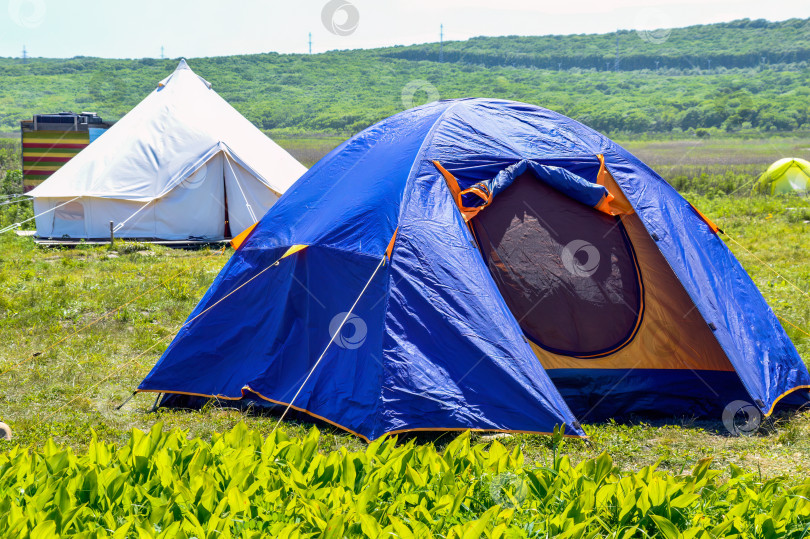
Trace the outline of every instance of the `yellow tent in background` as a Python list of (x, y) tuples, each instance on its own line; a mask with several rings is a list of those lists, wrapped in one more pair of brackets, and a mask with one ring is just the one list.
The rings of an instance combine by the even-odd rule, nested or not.
[(772, 194), (779, 194), (796, 192), (799, 193), (806, 193), (810, 192), (810, 162), (799, 158), (784, 158), (777, 161), (770, 166), (764, 174), (760, 177), (758, 187), (761, 192)]

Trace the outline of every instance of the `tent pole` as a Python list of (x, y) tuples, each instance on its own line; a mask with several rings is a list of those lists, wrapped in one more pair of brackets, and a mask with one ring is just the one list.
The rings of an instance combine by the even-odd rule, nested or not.
[(110, 236), (110, 246), (114, 246), (114, 222), (110, 220), (109, 224)]
[(251, 218), (254, 223), (258, 221), (244, 192), (244, 191), (239, 183), (238, 178), (233, 167), (232, 166), (228, 157), (227, 152), (224, 157), (230, 169), (234, 179), (234, 181), (239, 189), (245, 201), (248, 212)]
[(135, 391), (114, 409), (119, 410), (131, 400), (137, 393), (137, 391)]

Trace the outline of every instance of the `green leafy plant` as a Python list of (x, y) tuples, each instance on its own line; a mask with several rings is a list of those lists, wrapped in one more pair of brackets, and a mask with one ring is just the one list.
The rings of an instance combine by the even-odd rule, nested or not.
[[(488, 446), (472, 445), (469, 433), (460, 434), (440, 453), (432, 445), (398, 444), (396, 439), (379, 439), (360, 451), (319, 452), (319, 432), (314, 428), (301, 438), (290, 438), (278, 430), (265, 438), (241, 424), (207, 442), (179, 430), (165, 431), (159, 423), (148, 432), (133, 430), (127, 444), (117, 447), (94, 438), (82, 455), (49, 441), (42, 449), (29, 451), (18, 446), (0, 456), (0, 527), (8, 537), (285, 537), (440, 537), (465, 539), (557, 536), (574, 538), (659, 536), (667, 539), (735, 537), (803, 537), (810, 527), (810, 482), (792, 486), (777, 478), (763, 483), (754, 475), (733, 466), (730, 479), (723, 481), (705, 458), (690, 473), (676, 476), (648, 466), (635, 473), (620, 472), (606, 453), (573, 466), (567, 456), (556, 455), (552, 467), (526, 466), (520, 448), (509, 450), (496, 440)], [(513, 489), (510, 497), (491, 495), (492, 476), (517, 477), (525, 487)]]

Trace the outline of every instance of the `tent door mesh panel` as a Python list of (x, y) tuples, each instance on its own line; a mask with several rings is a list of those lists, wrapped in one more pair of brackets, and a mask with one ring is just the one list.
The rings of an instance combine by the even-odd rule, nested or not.
[(529, 172), (515, 179), (512, 185), (497, 196), (489, 207), (472, 220), (473, 229), (491, 274), (512, 313), (529, 339), (542, 348), (558, 354), (579, 357), (597, 357), (612, 353), (631, 341), (640, 324), (643, 311), (643, 286), (634, 250), (620, 219), (611, 217), (579, 203), (541, 182)]

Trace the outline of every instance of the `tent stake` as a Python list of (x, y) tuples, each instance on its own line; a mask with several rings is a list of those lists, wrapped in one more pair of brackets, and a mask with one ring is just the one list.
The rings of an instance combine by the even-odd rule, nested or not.
[(150, 410), (149, 409), (149, 413), (154, 413), (157, 411), (159, 402), (162, 396), (162, 393), (158, 393), (156, 398)]
[(115, 410), (119, 410), (131, 400), (137, 393), (137, 391), (134, 391), (128, 398), (115, 408), (117, 409)]

